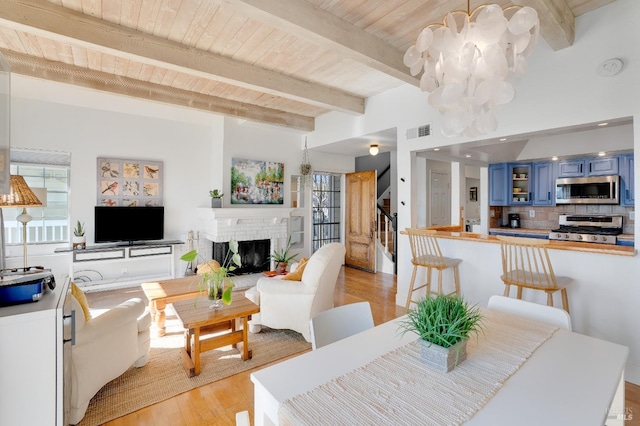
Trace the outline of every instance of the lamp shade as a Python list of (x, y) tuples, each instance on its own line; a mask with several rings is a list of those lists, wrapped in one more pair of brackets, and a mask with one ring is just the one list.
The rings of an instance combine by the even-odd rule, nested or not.
[(369, 149), (369, 153), (373, 156), (377, 155), (379, 152), (379, 146), (376, 144), (372, 144)]
[(10, 194), (6, 194), (0, 195), (0, 207), (22, 207), (41, 206), (42, 204), (38, 198), (29, 187), (22, 176), (18, 175), (10, 175)]

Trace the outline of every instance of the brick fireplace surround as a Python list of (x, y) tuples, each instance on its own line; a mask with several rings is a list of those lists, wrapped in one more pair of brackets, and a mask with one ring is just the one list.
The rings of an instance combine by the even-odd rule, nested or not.
[(270, 240), (271, 251), (278, 250), (286, 245), (288, 234), (288, 222), (293, 209), (281, 207), (251, 207), (245, 208), (235, 207), (217, 209), (207, 208), (198, 208), (198, 216), (201, 222), (201, 231), (200, 236), (211, 242), (222, 243), (234, 239), (238, 241), (245, 241), (266, 239)]

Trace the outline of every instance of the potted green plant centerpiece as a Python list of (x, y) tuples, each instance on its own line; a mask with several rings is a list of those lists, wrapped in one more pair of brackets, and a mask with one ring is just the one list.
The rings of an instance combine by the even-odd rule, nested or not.
[(479, 308), (475, 306), (470, 306), (461, 298), (457, 296), (449, 296), (440, 294), (434, 297), (427, 297), (418, 301), (414, 309), (408, 312), (406, 319), (401, 322), (403, 333), (414, 332), (419, 336), (418, 342), (421, 346), (421, 357), (424, 362), (444, 372), (449, 372), (459, 363), (466, 359), (466, 347), (467, 341), (471, 334), (476, 333), (481, 330), (481, 321), (482, 317)]
[[(234, 286), (233, 280), (230, 274), (241, 266), (241, 258), (238, 252), (238, 243), (234, 240), (229, 240), (229, 249), (221, 266), (216, 260), (210, 260), (199, 266), (198, 273), (203, 277), (199, 282), (199, 291), (207, 291), (207, 296), (211, 301), (210, 309), (217, 309), (222, 307), (222, 303), (227, 305), (231, 304), (232, 298), (232, 290)], [(181, 260), (188, 262), (193, 262), (198, 256), (197, 250), (192, 250), (181, 256)]]
[(289, 262), (297, 257), (298, 254), (290, 254), (291, 244), (291, 236), (289, 236), (286, 246), (280, 250), (276, 250), (270, 255), (270, 259), (274, 261), (275, 265), (275, 269), (278, 274), (284, 274)]
[(222, 199), (224, 194), (217, 189), (214, 189), (209, 191), (209, 195), (211, 196), (211, 202), (212, 200), (211, 207), (214, 208), (221, 208), (222, 206)]
[(76, 226), (73, 231), (74, 234), (72, 242), (72, 249), (86, 249), (86, 239), (85, 235), (86, 229), (83, 223), (78, 220)]

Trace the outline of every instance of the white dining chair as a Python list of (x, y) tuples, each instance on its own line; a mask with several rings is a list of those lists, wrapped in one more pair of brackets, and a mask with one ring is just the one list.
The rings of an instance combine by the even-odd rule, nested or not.
[(245, 411), (237, 412), (235, 418), (235, 422), (236, 426), (251, 426), (250, 421), (249, 413), (247, 410), (243, 410)]
[(543, 322), (563, 328), (572, 331), (571, 319), (569, 313), (562, 309), (521, 300), (497, 295), (489, 297), (488, 308), (515, 315)]
[(313, 350), (374, 327), (374, 323), (369, 302), (359, 302), (340, 306), (324, 311), (313, 317), (310, 321), (311, 341)]

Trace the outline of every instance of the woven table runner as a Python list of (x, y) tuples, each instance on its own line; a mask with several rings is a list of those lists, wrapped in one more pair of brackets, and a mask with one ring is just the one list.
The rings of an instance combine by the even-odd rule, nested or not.
[(539, 346), (551, 337), (558, 327), (491, 310), (483, 309), (483, 331), (468, 341), (467, 358), (449, 373), (442, 373), (424, 364), (420, 358), (420, 346), (413, 342), (381, 356), (370, 363), (286, 401), (281, 406), (279, 412), (279, 425), (416, 425), (420, 424), (457, 425), (469, 420), (479, 409), (483, 407), (509, 377), (514, 374)]

